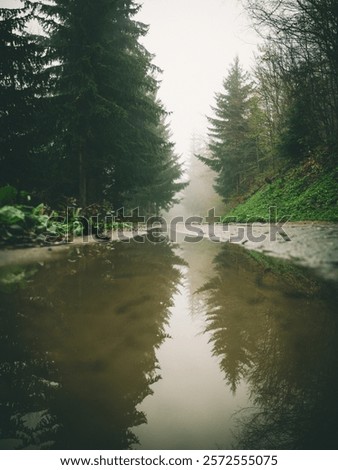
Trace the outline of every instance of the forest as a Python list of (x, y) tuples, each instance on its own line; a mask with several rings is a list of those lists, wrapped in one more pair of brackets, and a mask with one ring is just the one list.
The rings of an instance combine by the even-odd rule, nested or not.
[(228, 215), (235, 216), (239, 221), (267, 219), (268, 206), (279, 206), (283, 214), (297, 220), (337, 220), (337, 195), (338, 99), (338, 1), (331, 0), (245, 0), (245, 5), (256, 29), (264, 40), (261, 44), (251, 74), (245, 72), (241, 66), (239, 58), (235, 59), (224, 80), (222, 91), (216, 94), (209, 121), (209, 129), (207, 150), (199, 155), (200, 160), (216, 172), (215, 189), (232, 210)]
[[(186, 185), (180, 181), (182, 170), (175, 153), (166, 119), (168, 114), (157, 97), (159, 71), (153, 63), (151, 54), (141, 45), (140, 40), (147, 32), (147, 26), (133, 19), (141, 6), (132, 1), (118, 0), (36, 1), (24, 0), (19, 8), (0, 8), (0, 37), (0, 99), (1, 103), (0, 120), (0, 202), (3, 207), (0, 211), (0, 222), (16, 227), (25, 219), (36, 225), (51, 207), (55, 209), (71, 206), (92, 212), (138, 207), (145, 213), (156, 213), (172, 204), (175, 194)], [(29, 206), (39, 207), (37, 211), (30, 210)]]
[[(196, 36), (185, 30), (205, 19), (206, 10), (220, 21), (220, 30), (231, 23), (237, 0), (145, 0), (154, 16), (172, 53), (181, 54), (168, 104), (163, 96), (164, 74), (145, 42), (149, 27), (140, 20), (142, 0), (9, 0), (0, 2), (0, 450), (19, 451), (0, 454), (2, 468), (48, 468), (45, 455), (39, 467), (39, 452), (21, 453), (26, 450), (53, 450), (50, 459), (96, 465), (96, 456), (135, 455), (174, 456), (175, 467), (189, 463), (182, 453), (196, 451), (192, 467), (202, 465), (236, 465), (241, 454), (241, 465), (267, 466), (272, 451), (280, 470), (289, 464), (277, 450), (312, 450), (300, 456), (310, 469), (317, 454), (322, 463), (324, 450), (338, 450), (338, 314), (338, 213), (337, 209), (338, 93), (338, 0), (240, 0), (261, 40), (250, 70), (229, 43), (222, 44), (229, 56), (219, 58), (219, 91), (210, 82), (214, 69), (205, 81), (208, 89), (203, 133), (190, 133), (189, 119), (178, 120), (191, 141), (191, 162), (177, 151), (182, 135), (175, 127), (175, 97), (188, 117), (183, 89), (201, 104), (205, 91), (184, 49), (182, 36), (195, 48)], [(195, 49), (201, 71), (207, 69), (207, 54), (211, 53), (211, 37), (204, 30), (206, 50)], [(170, 47), (178, 37), (183, 51)], [(77, 458), (68, 461), (64, 449)], [(185, 79), (192, 90), (179, 86)], [(162, 32), (164, 22), (172, 29)]]
[[(153, 62), (153, 57), (141, 43), (149, 27), (134, 19), (142, 5), (134, 0), (72, 0), (39, 1), (21, 0), (18, 8), (0, 8), (0, 219), (2, 243), (41, 237), (50, 216), (62, 220), (67, 207), (72, 207), (74, 214), (85, 216), (116, 213), (121, 207), (132, 211), (136, 206), (143, 215), (158, 215), (175, 204), (187, 184), (180, 158), (176, 153), (169, 126), (169, 113), (157, 96), (161, 71)], [(266, 221), (270, 206), (278, 206), (282, 215), (295, 220), (337, 220), (338, 76), (338, 0), (245, 0), (244, 4), (256, 29), (264, 40), (259, 47), (253, 69), (248, 73), (241, 67), (240, 57), (235, 57), (211, 108), (206, 149), (196, 156), (212, 170), (215, 180), (207, 179), (225, 203), (224, 216), (241, 221)]]

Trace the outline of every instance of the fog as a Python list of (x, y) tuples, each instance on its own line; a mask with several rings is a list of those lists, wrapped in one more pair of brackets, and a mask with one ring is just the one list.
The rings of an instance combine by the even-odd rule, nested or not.
[(142, 9), (136, 18), (149, 26), (148, 35), (141, 40), (145, 46), (154, 56), (153, 62), (162, 69), (162, 74), (157, 77), (161, 80), (159, 96), (170, 114), (171, 129), (177, 152), (187, 171), (186, 177), (191, 181), (190, 186), (181, 194), (182, 202), (169, 212), (169, 216), (181, 215), (186, 217), (190, 215), (206, 216), (208, 209), (214, 207), (219, 215), (224, 214), (224, 205), (213, 189), (214, 173), (194, 157), (197, 145), (199, 151), (203, 151), (207, 137), (207, 116), (212, 114), (211, 106), (214, 105), (214, 94), (221, 91), (223, 79), (237, 54), (244, 69), (250, 70), (253, 64), (254, 56), (259, 40), (250, 25), (250, 21), (240, 2), (235, 0), (144, 0)]
[(168, 212), (167, 216), (169, 219), (177, 216), (181, 216), (185, 218), (192, 216), (207, 217), (209, 210), (214, 209), (216, 215), (220, 216), (224, 214), (225, 204), (213, 188), (215, 176), (215, 173), (197, 158), (197, 155), (207, 155), (207, 147), (203, 138), (197, 136), (193, 136), (191, 142), (191, 146), (187, 161), (186, 176), (189, 182), (189, 184), (179, 196), (181, 200), (179, 204), (177, 204)]
[(221, 89), (223, 80), (235, 56), (238, 55), (244, 68), (249, 69), (253, 63), (253, 55), (259, 39), (250, 26), (250, 21), (239, 0), (144, 0), (142, 9), (136, 18), (149, 26), (148, 34), (142, 41), (147, 49), (154, 55), (153, 62), (162, 69), (163, 73), (158, 77), (161, 81), (159, 96), (170, 113), (170, 117), (173, 140), (176, 144), (176, 149), (184, 161), (189, 160), (192, 135), (206, 136), (207, 128), (206, 115), (210, 115), (210, 108), (214, 101), (214, 94)]

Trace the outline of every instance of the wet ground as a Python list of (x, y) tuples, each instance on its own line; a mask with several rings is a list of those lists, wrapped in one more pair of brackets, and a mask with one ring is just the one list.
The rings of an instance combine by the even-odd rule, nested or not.
[[(335, 272), (337, 251), (336, 227), (317, 228), (313, 226), (307, 231), (288, 232), (289, 242), (278, 235), (278, 246), (299, 246), (296, 262), (265, 255), (267, 244), (255, 250), (245, 250), (251, 241), (241, 240), (234, 244), (211, 241), (205, 238), (197, 244), (184, 240), (183, 228), (175, 243), (164, 240), (158, 243), (140, 239), (135, 242), (92, 243), (36, 252), (4, 254), (0, 271), (0, 448), (113, 449), (279, 449), (336, 449), (338, 442), (336, 398), (338, 394), (338, 285)], [(322, 249), (306, 257), (306, 239)], [(313, 269), (301, 266), (307, 259), (314, 259)], [(284, 258), (295, 258), (287, 254), (290, 248), (283, 248)]]
[[(247, 249), (257, 251), (271, 256), (288, 260), (296, 264), (314, 269), (320, 276), (338, 281), (338, 224), (312, 222), (308, 223), (264, 224), (257, 223), (253, 224), (225, 224), (205, 225), (192, 224), (192, 226), (177, 224), (176, 230), (178, 239), (184, 233), (192, 242), (198, 238), (201, 232), (205, 238), (217, 243), (226, 242), (242, 245)], [(168, 228), (168, 233), (172, 232)]]

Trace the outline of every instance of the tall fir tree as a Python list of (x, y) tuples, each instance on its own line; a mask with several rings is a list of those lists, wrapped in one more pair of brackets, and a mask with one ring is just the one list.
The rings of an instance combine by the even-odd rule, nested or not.
[(216, 106), (212, 108), (215, 116), (208, 118), (210, 124), (209, 133), (209, 143), (210, 157), (198, 156), (201, 160), (217, 173), (215, 189), (225, 200), (231, 195), (241, 191), (246, 166), (256, 159), (255, 150), (255, 144), (249, 122), (250, 118), (250, 101), (252, 93), (252, 86), (249, 82), (248, 75), (243, 72), (237, 56), (223, 83), (224, 92), (216, 94)]
[(160, 209), (167, 210), (179, 200), (174, 197), (187, 186), (187, 182), (182, 181), (182, 168), (174, 149), (174, 145), (171, 141), (171, 135), (169, 126), (165, 121), (164, 117), (160, 122), (155, 125), (154, 132), (158, 136), (159, 144), (155, 152), (153, 152), (154, 157), (152, 162), (147, 162), (148, 178), (146, 184), (142, 183), (139, 187), (132, 186), (125, 196), (125, 200), (130, 207), (139, 207), (145, 212), (159, 215)]
[[(44, 25), (51, 38), (50, 58), (51, 66), (50, 70), (55, 76), (54, 93), (55, 106), (58, 110), (55, 144), (56, 158), (67, 177), (60, 178), (59, 192), (76, 197), (81, 206), (104, 200), (112, 201), (116, 209), (130, 199), (130, 193), (151, 187), (157, 172), (162, 170), (157, 161), (167, 143), (159, 130), (165, 111), (155, 98), (158, 85), (153, 77), (154, 67), (151, 62), (152, 57), (138, 41), (145, 34), (148, 28), (133, 19), (139, 8), (132, 0), (99, 0), (95, 3), (90, 0), (56, 0), (54, 4), (41, 6), (41, 13), (45, 16)], [(150, 192), (150, 202), (155, 202), (157, 196)]]

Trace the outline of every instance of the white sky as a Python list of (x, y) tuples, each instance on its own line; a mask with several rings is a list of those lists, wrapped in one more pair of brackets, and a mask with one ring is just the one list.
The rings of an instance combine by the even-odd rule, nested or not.
[(214, 93), (221, 90), (223, 78), (237, 53), (241, 63), (246, 69), (250, 69), (258, 38), (250, 26), (250, 21), (243, 9), (239, 0), (143, 0), (143, 7), (136, 19), (150, 25), (148, 35), (142, 40), (148, 51), (156, 55), (153, 62), (163, 70), (161, 78), (162, 82), (159, 95), (167, 110), (172, 112), (171, 119), (172, 139), (176, 144), (176, 150), (186, 160), (190, 152), (192, 135), (206, 136), (207, 128), (206, 115), (210, 115), (210, 106), (214, 104)]
[(22, 4), (17, 0), (0, 0), (0, 7), (5, 8), (16, 8), (21, 6)]

